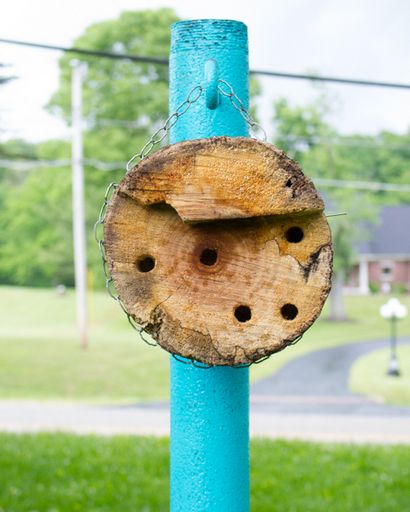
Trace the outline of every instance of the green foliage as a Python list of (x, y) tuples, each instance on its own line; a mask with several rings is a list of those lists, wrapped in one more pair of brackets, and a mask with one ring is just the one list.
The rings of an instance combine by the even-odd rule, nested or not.
[[(84, 82), (83, 108), (86, 125), (84, 136), (84, 159), (93, 159), (108, 163), (118, 163), (118, 171), (101, 171), (88, 163), (85, 168), (86, 222), (88, 265), (96, 279), (94, 285), (103, 286), (100, 255), (93, 237), (93, 226), (98, 216), (105, 190), (110, 182), (120, 180), (124, 174), (125, 163), (144, 143), (161, 120), (166, 118), (168, 111), (168, 67), (127, 61), (81, 56), (79, 58), (87, 63), (88, 69)], [(71, 286), (74, 278), (71, 225), (71, 178), (69, 168), (44, 169), (40, 167), (26, 174), (18, 173), (19, 179), (13, 178), (17, 173), (0, 168), (0, 182), (10, 185), (0, 200), (5, 202), (0, 218), (0, 282), (41, 286), (52, 285), (60, 282)], [(170, 25), (179, 19), (171, 9), (123, 12), (117, 19), (97, 23), (87, 28), (82, 36), (73, 42), (73, 46), (125, 53), (164, 57), (169, 54)], [(27, 156), (32, 159), (60, 160), (71, 158), (70, 143), (59, 140), (52, 140), (40, 144), (36, 147), (26, 146), (20, 140), (3, 147), (3, 153), (7, 150), (12, 158)], [(71, 66), (72, 54), (65, 54), (60, 60), (60, 85), (48, 104), (48, 109), (69, 123), (71, 110)]]
[[(2, 433), (0, 437), (0, 512), (17, 511), (21, 512), (40, 511), (70, 512), (81, 511), (93, 512), (132, 511), (160, 512), (169, 510), (169, 438), (119, 436), (110, 437), (55, 434), (19, 435)], [(375, 511), (392, 512), (407, 509), (410, 472), (408, 462), (410, 451), (409, 446), (359, 446), (253, 439), (251, 443), (251, 509), (258, 512), (325, 512)]]
[(335, 133), (326, 121), (330, 108), (327, 98), (322, 95), (313, 102), (305, 106), (291, 106), (286, 98), (279, 98), (274, 105), (274, 124), (276, 129), (275, 144), (293, 158), (299, 161), (306, 152), (317, 144), (318, 138), (327, 137)]
[(376, 294), (380, 292), (380, 287), (378, 283), (374, 282), (369, 282), (369, 289), (372, 294)]
[(39, 169), (29, 174), (25, 180), (6, 195), (4, 201), (4, 210), (0, 218), (0, 246), (1, 250), (0, 275), (2, 282), (20, 284), (32, 283), (37, 285), (56, 284), (60, 282), (68, 284), (73, 284), (72, 269), (71, 223), (70, 192), (70, 169)]
[(0, 144), (0, 157), (5, 159), (12, 158), (36, 158), (36, 149), (34, 144), (27, 143), (27, 142), (21, 139), (12, 139), (7, 141)]
[(391, 293), (395, 295), (397, 294), (399, 295), (403, 295), (407, 293), (409, 291), (406, 284), (404, 283), (393, 283), (391, 289)]
[[(87, 62), (88, 70), (84, 82), (84, 116), (92, 121), (98, 121), (102, 119), (137, 121), (149, 125), (163, 117), (167, 112), (167, 81), (168, 71), (167, 67), (129, 61), (80, 56), (81, 60)], [(163, 57), (169, 54), (170, 25), (179, 20), (172, 9), (165, 9), (123, 12), (118, 19), (99, 22), (88, 27), (82, 35), (74, 41), (74, 46), (90, 48), (97, 50), (140, 55)], [(69, 121), (71, 112), (71, 70), (70, 63), (74, 57), (66, 53), (60, 60), (60, 87), (49, 102), (49, 108)]]

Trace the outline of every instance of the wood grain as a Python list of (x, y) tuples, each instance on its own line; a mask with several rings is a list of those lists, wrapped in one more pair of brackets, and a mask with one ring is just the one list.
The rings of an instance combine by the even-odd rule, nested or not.
[(185, 222), (199, 222), (223, 219), (246, 218), (258, 216), (309, 213), (323, 211), (324, 206), (310, 179), (303, 174), (298, 164), (272, 145), (244, 137), (217, 137), (213, 138), (189, 141), (172, 145), (160, 150), (152, 157), (146, 158), (130, 171), (121, 186), (121, 191), (142, 204), (147, 205), (165, 202), (173, 207)]
[[(332, 252), (329, 226), (322, 211), (323, 205), (310, 180), (305, 177), (297, 165), (272, 146), (242, 138), (232, 139), (224, 138), (178, 144), (160, 151), (142, 163), (126, 176), (110, 203), (105, 225), (105, 247), (108, 264), (118, 292), (128, 312), (168, 351), (209, 364), (228, 365), (253, 362), (285, 347), (307, 329), (318, 316), (330, 289)], [(232, 183), (238, 188), (232, 192)]]

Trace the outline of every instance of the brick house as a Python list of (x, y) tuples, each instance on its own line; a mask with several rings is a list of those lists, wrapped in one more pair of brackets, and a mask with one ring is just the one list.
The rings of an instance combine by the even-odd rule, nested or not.
[(389, 293), (394, 285), (406, 288), (407, 292), (410, 293), (410, 205), (400, 205), (398, 206), (387, 206), (381, 209), (379, 221), (370, 227), (370, 236), (368, 240), (360, 242), (356, 247), (357, 262), (350, 271), (346, 287), (346, 291), (363, 295), (369, 293), (371, 284), (384, 293)]

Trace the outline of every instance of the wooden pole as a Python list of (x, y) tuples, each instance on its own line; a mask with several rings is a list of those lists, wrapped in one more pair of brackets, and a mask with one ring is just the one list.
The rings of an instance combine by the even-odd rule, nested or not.
[(87, 285), (86, 264), (85, 210), (84, 201), (83, 145), (82, 136), (82, 84), (86, 69), (86, 64), (78, 61), (72, 61), (72, 172), (72, 193), (73, 227), (76, 304), (76, 312), (81, 348), (86, 349), (88, 345), (87, 334), (87, 313), (86, 290)]

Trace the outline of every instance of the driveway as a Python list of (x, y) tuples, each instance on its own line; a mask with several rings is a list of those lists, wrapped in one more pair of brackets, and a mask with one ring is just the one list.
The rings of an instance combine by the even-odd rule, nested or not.
[[(251, 390), (253, 404), (265, 405), (270, 411), (281, 412), (344, 414), (362, 414), (366, 415), (379, 414), (388, 416), (401, 415), (410, 415), (410, 408), (384, 405), (350, 391), (348, 385), (350, 369), (353, 363), (360, 357), (372, 351), (388, 346), (389, 340), (379, 340), (353, 343), (311, 352), (289, 362), (273, 375), (258, 381), (252, 385)], [(399, 338), (399, 344), (410, 343), (410, 338)], [(386, 370), (388, 362), (386, 359)]]

